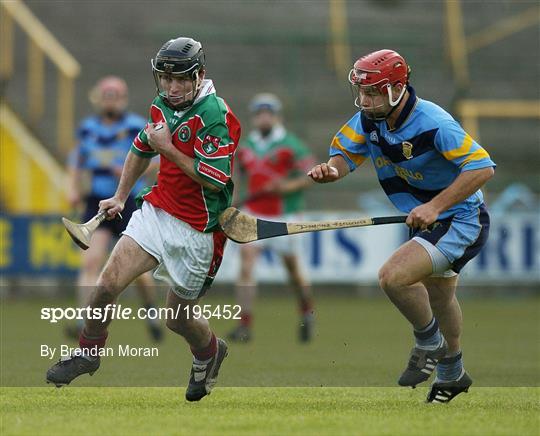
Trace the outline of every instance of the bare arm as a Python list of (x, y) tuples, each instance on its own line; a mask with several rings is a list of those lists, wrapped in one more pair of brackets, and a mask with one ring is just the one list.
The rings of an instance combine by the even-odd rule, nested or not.
[(424, 229), (435, 221), (441, 213), (451, 208), (451, 207), (467, 198), (483, 186), (494, 174), (494, 169), (490, 167), (480, 169), (467, 171), (462, 172), (454, 181), (454, 182), (436, 196), (430, 201), (413, 209), (410, 213), (407, 219), (407, 225)]
[(147, 169), (150, 163), (150, 159), (141, 157), (131, 152), (128, 152), (123, 168), (119, 183), (115, 195), (115, 197), (123, 203), (126, 201), (133, 187), (138, 179)]
[(335, 155), (330, 158), (328, 162), (319, 164), (312, 168), (307, 174), (314, 181), (318, 183), (327, 183), (336, 181), (346, 176), (350, 171), (348, 164), (341, 155)]
[(431, 200), (435, 208), (441, 213), (467, 198), (483, 186), (494, 174), (494, 169), (491, 167), (475, 170), (465, 171), (460, 174), (453, 183)]
[(118, 187), (114, 196), (110, 198), (102, 200), (99, 204), (100, 210), (106, 210), (111, 219), (124, 209), (124, 205), (136, 181), (144, 172), (147, 168), (151, 159), (140, 157), (131, 152), (128, 152), (123, 168)]
[(159, 172), (159, 168), (160, 164), (159, 159), (150, 159), (150, 162), (148, 167), (142, 176), (145, 180), (149, 181), (153, 184), (157, 178), (157, 173)]

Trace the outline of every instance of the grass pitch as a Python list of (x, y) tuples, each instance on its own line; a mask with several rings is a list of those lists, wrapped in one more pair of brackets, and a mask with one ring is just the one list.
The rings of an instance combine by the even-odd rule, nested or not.
[(478, 388), (460, 396), (448, 405), (422, 404), (425, 389), (373, 388), (217, 388), (210, 396), (195, 404), (184, 402), (182, 389), (173, 388), (64, 388), (60, 390), (43, 388), (2, 388), (2, 435), (93, 434), (120, 435), (167, 435), (222, 434), (276, 435), (281, 434), (304, 435), (310, 434), (329, 435), (343, 434), (380, 435), (537, 435), (539, 428), (538, 388)]
[[(293, 299), (283, 297), (261, 298), (257, 305), (254, 342), (246, 345), (230, 344), (230, 356), (224, 361), (218, 385), (212, 395), (195, 404), (184, 402), (184, 390), (191, 362), (186, 346), (171, 332), (160, 346), (158, 358), (105, 358), (99, 371), (92, 377), (84, 375), (67, 387), (57, 389), (44, 384), (45, 371), (54, 361), (39, 356), (40, 344), (58, 345), (67, 342), (62, 335), (62, 325), (39, 320), (40, 307), (60, 304), (54, 301), (27, 301), (3, 302), (1, 317), (1, 434), (320, 434), (376, 434), (535, 435), (539, 434), (540, 360), (539, 299), (469, 299), (462, 302), (465, 319), (463, 347), (466, 367), (475, 382), (469, 393), (460, 395), (448, 405), (424, 404), (429, 384), (413, 389), (394, 387), (398, 376), (404, 367), (412, 341), (411, 329), (387, 300), (332, 296), (328, 293), (317, 298), (317, 334), (312, 344), (300, 345), (296, 340), (297, 314)], [(130, 344), (136, 346), (151, 346), (142, 320), (114, 321), (110, 329), (110, 344)], [(232, 321), (211, 320), (217, 335), (223, 335), (235, 325)], [(232, 303), (220, 297), (209, 297), (205, 304)]]

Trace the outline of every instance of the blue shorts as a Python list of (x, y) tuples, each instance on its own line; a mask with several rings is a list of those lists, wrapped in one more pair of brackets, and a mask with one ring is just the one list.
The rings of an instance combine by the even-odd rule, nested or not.
[(436, 221), (429, 230), (411, 229), (409, 235), (410, 240), (415, 237), (424, 239), (429, 242), (439, 250), (448, 260), (454, 272), (459, 273), (466, 263), (476, 256), (480, 252), (487, 240), (489, 232), (490, 220), (486, 207), (483, 203), (478, 208), (443, 219)]
[[(134, 211), (137, 209), (134, 197), (130, 195), (125, 203), (124, 209), (121, 214), (122, 216), (122, 220), (115, 219), (104, 221), (100, 226), (100, 228), (109, 230), (114, 236), (119, 237), (126, 227)], [(99, 212), (99, 203), (103, 198), (95, 196), (90, 196), (85, 199), (85, 211), (83, 217), (83, 222), (87, 222), (89, 220)]]

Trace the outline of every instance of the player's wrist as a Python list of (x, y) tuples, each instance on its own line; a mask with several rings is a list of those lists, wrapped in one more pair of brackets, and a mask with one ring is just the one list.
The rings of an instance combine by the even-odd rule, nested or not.
[(118, 192), (113, 196), (113, 200), (123, 205), (127, 201), (128, 195), (129, 194), (122, 193), (118, 193)]
[(433, 199), (428, 203), (434, 211), (435, 212), (438, 214), (440, 214), (446, 210), (446, 209), (443, 204), (436, 200), (438, 199)]
[(171, 140), (159, 148), (160, 152), (160, 154), (162, 154), (170, 160), (177, 150), (173, 144)]

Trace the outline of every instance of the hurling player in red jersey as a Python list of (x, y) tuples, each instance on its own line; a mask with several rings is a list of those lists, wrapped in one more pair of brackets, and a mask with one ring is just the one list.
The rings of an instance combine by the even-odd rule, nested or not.
[[(247, 185), (247, 196), (242, 205), (248, 213), (265, 219), (278, 220), (292, 219), (303, 207), (303, 192), (312, 182), (305, 177), (305, 171), (313, 165), (315, 161), (309, 149), (294, 135), (286, 130), (281, 121), (281, 102), (275, 95), (264, 93), (255, 96), (250, 105), (254, 129), (243, 142), (238, 152), (238, 165)], [(245, 342), (250, 340), (252, 336), (253, 309), (256, 291), (256, 281), (252, 273), (262, 249), (270, 249), (280, 256), (287, 271), (289, 279), (297, 298), (300, 313), (299, 338), (301, 342), (308, 342), (313, 336), (313, 306), (311, 289), (301, 270), (294, 237), (269, 239), (241, 246), (241, 267), (236, 286), (236, 298), (242, 308), (240, 324), (227, 336), (230, 340)]]
[[(134, 213), (99, 277), (89, 305), (94, 309), (104, 309), (115, 301), (133, 279), (143, 273), (155, 269), (154, 276), (168, 283), (167, 306), (174, 315), (167, 318), (167, 327), (185, 339), (194, 355), (186, 396), (187, 401), (198, 401), (210, 392), (216, 382), (220, 366), (227, 354), (227, 344), (212, 332), (207, 319), (197, 316), (193, 308), (209, 288), (220, 266), (226, 239), (218, 224), (218, 215), (231, 204), (233, 185), (231, 178), (234, 154), (240, 137), (240, 124), (224, 100), (217, 96), (212, 80), (206, 78), (205, 57), (201, 43), (190, 38), (180, 37), (166, 42), (151, 61), (157, 94), (151, 106), (148, 124), (136, 137), (126, 158), (118, 187), (113, 197), (100, 202), (100, 208), (113, 218), (123, 210), (129, 193), (137, 180), (149, 165), (151, 158), (160, 154), (160, 168), (157, 183), (144, 197), (142, 207)], [(84, 373), (93, 374), (98, 368), (107, 337), (108, 318), (87, 319), (80, 337), (77, 351), (51, 367), (47, 373), (47, 381), (61, 387)]]

